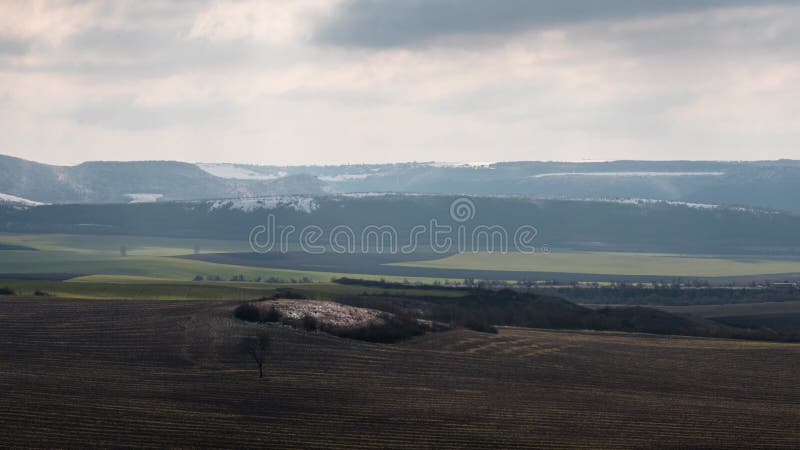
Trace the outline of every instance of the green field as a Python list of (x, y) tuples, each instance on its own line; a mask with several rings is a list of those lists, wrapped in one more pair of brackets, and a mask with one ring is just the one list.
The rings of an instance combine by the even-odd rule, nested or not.
[[(219, 277), (224, 280), (241, 275), (248, 280), (264, 279), (297, 280), (305, 279), (316, 282), (324, 282), (343, 276), (354, 276), (365, 279), (385, 279), (391, 281), (403, 281), (406, 277), (398, 277), (299, 270), (278, 269), (222, 264), (179, 258), (175, 257), (193, 253), (196, 245), (201, 252), (244, 252), (250, 250), (246, 242), (173, 238), (157, 238), (130, 236), (35, 234), (15, 234), (1, 233), (0, 243), (25, 246), (38, 251), (18, 250), (0, 250), (0, 274), (10, 275), (53, 274), (105, 275), (104, 281), (126, 282), (157, 279), (175, 281), (190, 281), (198, 275), (205, 277)], [(409, 277), (410, 282), (434, 282), (433, 278)], [(120, 245), (126, 245), (127, 257), (120, 256)]]
[(791, 273), (800, 273), (800, 261), (785, 260), (751, 259), (736, 257), (729, 258), (693, 255), (598, 252), (554, 252), (549, 254), (491, 253), (462, 253), (442, 259), (393, 264), (398, 266), (443, 269), (463, 269), (509, 271), (625, 275), (692, 277), (720, 277)]
[(119, 282), (112, 281), (104, 282), (96, 282), (84, 281), (79, 282), (50, 280), (0, 280), (0, 288), (8, 288), (13, 290), (17, 296), (32, 296), (38, 291), (47, 295), (68, 298), (117, 300), (122, 299), (192, 300), (207, 299), (211, 300), (218, 299), (250, 300), (274, 294), (277, 290), (270, 285), (261, 284), (260, 288), (251, 286), (247, 283), (243, 286), (235, 286), (230, 283), (201, 283), (183, 282), (153, 281), (146, 283), (141, 281)]
[[(436, 260), (397, 263), (391, 265), (421, 269), (416, 277), (354, 273), (361, 270), (321, 271), (225, 264), (177, 257), (198, 251), (205, 253), (235, 253), (248, 251), (247, 242), (236, 241), (96, 235), (24, 234), (1, 233), (0, 244), (28, 247), (35, 250), (0, 250), (0, 274), (6, 277), (57, 274), (75, 275), (75, 281), (128, 283), (158, 280), (177, 281), (191, 281), (197, 276), (222, 280), (240, 276), (249, 281), (300, 281), (325, 282), (344, 276), (357, 278), (432, 283), (442, 274), (426, 276), (425, 269), (441, 269), (499, 271), (495, 279), (504, 279), (502, 272), (523, 272), (683, 277), (728, 277), (791, 273), (800, 273), (800, 261), (757, 258), (700, 256), (696, 255), (590, 252), (557, 252), (546, 254), (463, 253)], [(120, 248), (124, 244), (128, 256), (121, 256)]]
[(661, 306), (659, 308), (672, 313), (681, 314), (689, 314), (707, 318), (734, 316), (786, 315), (800, 315), (800, 302), (796, 301), (792, 302), (783, 301), (785, 302), (768, 302), (736, 304), (700, 305), (678, 306)]

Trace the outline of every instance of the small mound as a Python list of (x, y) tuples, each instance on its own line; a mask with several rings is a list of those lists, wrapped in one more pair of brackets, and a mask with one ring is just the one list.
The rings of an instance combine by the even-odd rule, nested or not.
[(308, 331), (320, 331), (340, 337), (373, 342), (390, 343), (422, 335), (429, 331), (442, 331), (448, 327), (436, 327), (433, 323), (405, 315), (400, 315), (372, 309), (344, 305), (331, 301), (296, 299), (274, 299), (251, 303), (245, 303), (236, 308), (234, 315), (241, 320), (252, 322), (278, 322)]

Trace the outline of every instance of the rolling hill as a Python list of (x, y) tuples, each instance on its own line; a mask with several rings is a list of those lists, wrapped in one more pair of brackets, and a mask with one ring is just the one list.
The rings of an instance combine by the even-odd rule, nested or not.
[(0, 193), (44, 203), (113, 203), (230, 198), (285, 194), (306, 194), (376, 192), (462, 194), (480, 196), (518, 194), (542, 198), (575, 199), (647, 199), (774, 209), (800, 213), (800, 199), (795, 194), (800, 188), (800, 162), (789, 160), (750, 162), (697, 161), (624, 161), (572, 163), (568, 162), (513, 162), (474, 164), (413, 163), (344, 165), (336, 166), (266, 166), (239, 164), (214, 164), (161, 161), (131, 162), (88, 162), (75, 166), (53, 166), (0, 155)]
[(313, 177), (302, 175), (294, 175), (274, 180), (235, 180), (216, 177), (190, 163), (159, 161), (129, 162), (89, 162), (74, 166), (52, 166), (0, 155), (0, 193), (42, 203), (122, 203), (164, 200), (188, 200), (202, 198), (220, 198), (300, 192), (311, 194), (322, 193), (321, 184)]
[[(794, 256), (800, 248), (800, 216), (780, 212), (677, 202), (544, 200), (520, 196), (470, 197), (475, 216), (463, 223), (456, 222), (450, 215), (451, 205), (460, 197), (440, 195), (386, 194), (374, 195), (277, 196), (232, 200), (130, 204), (53, 205), (0, 207), (0, 231), (30, 233), (85, 233), (222, 239), (247, 242), (254, 227), (267, 225), (269, 214), (275, 218), (275, 231), (294, 226), (284, 241), (297, 246), (305, 231), (317, 226), (321, 234), (315, 243), (329, 245), (337, 226), (347, 227), (355, 241), (364, 237), (366, 230), (390, 225), (397, 246), (411, 243), (415, 227), (426, 227), (427, 231), (414, 236), (415, 252), (434, 249), (433, 227), (448, 227), (451, 246), (447, 251), (488, 249), (489, 241), (474, 238), (480, 230), (503, 229), (509, 249), (513, 250), (517, 231), (526, 227), (536, 228), (530, 244), (538, 249), (649, 252), (707, 254)], [(456, 248), (461, 227), (467, 249)], [(365, 248), (378, 243), (374, 239)]]

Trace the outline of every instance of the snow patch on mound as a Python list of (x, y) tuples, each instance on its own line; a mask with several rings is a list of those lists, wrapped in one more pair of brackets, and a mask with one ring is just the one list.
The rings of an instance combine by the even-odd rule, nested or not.
[(382, 318), (386, 313), (376, 310), (344, 305), (330, 301), (314, 300), (297, 300), (279, 299), (261, 303), (258, 307), (265, 308), (274, 307), (287, 318), (299, 320), (306, 316), (314, 317), (318, 322), (344, 328), (356, 328), (385, 322)]

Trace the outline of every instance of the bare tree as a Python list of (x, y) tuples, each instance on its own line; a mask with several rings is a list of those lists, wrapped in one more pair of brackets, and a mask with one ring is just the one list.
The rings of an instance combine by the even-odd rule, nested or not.
[(239, 345), (239, 349), (241, 353), (250, 357), (255, 361), (258, 366), (260, 379), (264, 377), (263, 369), (264, 363), (271, 349), (271, 340), (269, 334), (263, 331), (262, 331), (253, 336), (249, 336), (242, 339)]

